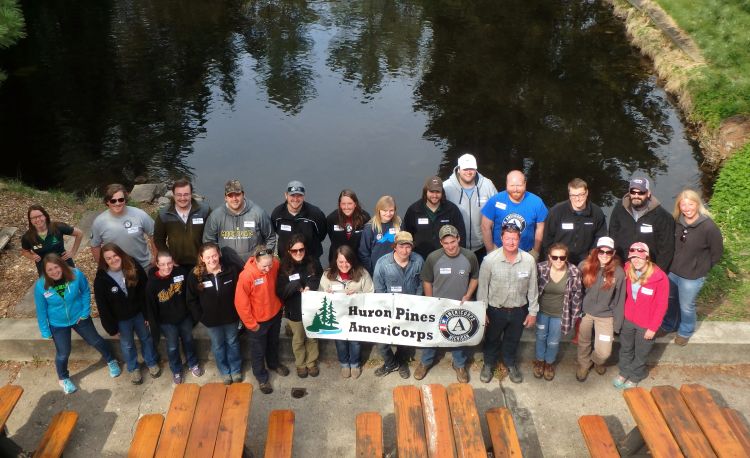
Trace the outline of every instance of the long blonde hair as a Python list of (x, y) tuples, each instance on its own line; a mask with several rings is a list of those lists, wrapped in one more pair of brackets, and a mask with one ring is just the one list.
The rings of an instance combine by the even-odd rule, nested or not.
[(690, 200), (696, 203), (698, 208), (698, 214), (704, 216), (711, 217), (712, 215), (704, 205), (701, 199), (699, 194), (695, 191), (691, 189), (685, 189), (679, 193), (676, 198), (673, 212), (673, 216), (676, 221), (678, 221), (681, 215), (680, 204), (681, 200), (686, 199)]
[(397, 208), (395, 200), (392, 196), (386, 195), (380, 197), (376, 203), (374, 213), (370, 221), (370, 222), (375, 228), (377, 233), (383, 233), (383, 223), (380, 217), (380, 211), (385, 210), (392, 207), (394, 210), (394, 215), (391, 221), (397, 233), (400, 230), (401, 220), (397, 213)]
[(632, 262), (629, 262), (627, 267), (626, 274), (631, 283), (640, 283), (641, 285), (646, 284), (651, 275), (654, 273), (654, 263), (648, 257), (646, 260), (646, 265), (640, 277), (637, 276), (636, 271), (634, 267)]

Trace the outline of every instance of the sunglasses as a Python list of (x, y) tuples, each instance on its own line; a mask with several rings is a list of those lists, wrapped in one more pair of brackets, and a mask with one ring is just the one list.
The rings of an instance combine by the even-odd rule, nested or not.
[(273, 255), (273, 251), (270, 249), (260, 250), (256, 255), (256, 257), (259, 257), (267, 255)]
[(615, 253), (614, 252), (613, 250), (605, 250), (599, 249), (599, 254), (601, 254), (607, 256), (611, 256)]
[(637, 252), (640, 253), (647, 253), (648, 251), (648, 250), (641, 248), (630, 248), (629, 251), (631, 253)]
[(293, 254), (303, 253), (305, 252), (305, 248), (303, 247), (304, 248), (294, 249), (289, 249), (289, 252)]
[(568, 258), (567, 257), (566, 255), (557, 256), (553, 255), (549, 255), (550, 259), (554, 261), (561, 260), (559, 261), (564, 261)]
[(687, 229), (683, 229), (682, 233), (680, 237), (680, 241), (683, 242), (687, 241), (686, 240), (686, 237), (688, 232)]
[(111, 204), (122, 203), (123, 203), (127, 200), (123, 197), (119, 198), (112, 198), (107, 201)]
[(630, 194), (635, 195), (646, 195), (647, 193), (647, 191), (642, 191), (631, 189), (629, 192)]

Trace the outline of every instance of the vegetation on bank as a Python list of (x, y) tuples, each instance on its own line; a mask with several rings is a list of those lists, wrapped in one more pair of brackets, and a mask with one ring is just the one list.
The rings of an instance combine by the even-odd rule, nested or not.
[[(0, 0), (0, 49), (9, 47), (15, 43), (21, 38), (25, 36), (24, 28), (25, 26), (23, 15), (19, 6), (17, 0)], [(0, 70), (0, 81), (1, 83), (7, 76)]]

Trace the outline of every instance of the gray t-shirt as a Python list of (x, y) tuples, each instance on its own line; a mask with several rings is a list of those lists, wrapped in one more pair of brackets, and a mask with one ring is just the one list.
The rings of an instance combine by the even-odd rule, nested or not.
[(466, 293), (470, 279), (477, 279), (479, 274), (479, 265), (475, 253), (462, 247), (456, 257), (448, 257), (443, 249), (436, 250), (428, 256), (420, 274), (422, 281), (433, 284), (433, 296), (448, 299), (460, 300)]
[(127, 297), (127, 286), (123, 271), (121, 270), (117, 271), (107, 270), (107, 274), (119, 285), (121, 289)]
[(145, 269), (150, 265), (151, 255), (145, 236), (153, 237), (154, 229), (154, 220), (144, 211), (135, 207), (126, 206), (121, 216), (115, 216), (108, 210), (98, 215), (92, 225), (90, 246), (98, 247), (111, 242), (116, 244), (126, 253), (134, 258)]

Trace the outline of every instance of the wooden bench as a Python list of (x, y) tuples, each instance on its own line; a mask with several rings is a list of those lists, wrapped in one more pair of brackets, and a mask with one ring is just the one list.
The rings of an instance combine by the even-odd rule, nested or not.
[(505, 408), (494, 408), (486, 411), (486, 417), (489, 431), (493, 447), (493, 453), (495, 458), (508, 457), (522, 457), (522, 453), (515, 426), (509, 409)]
[(579, 418), (578, 422), (590, 455), (593, 458), (619, 458), (620, 456), (614, 441), (603, 417), (596, 415), (586, 415)]
[(293, 446), (294, 420), (295, 416), (293, 410), (274, 410), (269, 415), (267, 436), (264, 455), (265, 458), (291, 458)]
[(735, 457), (748, 456), (735, 432), (727, 422), (719, 407), (715, 402), (706, 388), (697, 384), (681, 385), (680, 393), (708, 441), (719, 457)]
[(365, 412), (357, 415), (356, 420), (356, 458), (383, 458), (382, 420), (381, 415), (375, 412)]
[(688, 456), (699, 456), (709, 458), (716, 456), (709, 442), (677, 389), (671, 386), (658, 386), (651, 389), (651, 394), (669, 428), (683, 453)]
[(32, 456), (35, 458), (55, 458), (61, 456), (76, 423), (79, 415), (73, 411), (61, 411), (54, 416), (39, 445)]
[(163, 414), (149, 414), (144, 416), (139, 420), (128, 454), (128, 458), (153, 458), (155, 453), (164, 420)]
[(659, 409), (648, 391), (641, 387), (625, 389), (624, 393), (624, 397), (632, 416), (652, 455), (656, 458), (676, 458), (683, 457), (682, 453)]
[(23, 387), (8, 384), (0, 387), (0, 435), (5, 431), (5, 425), (11, 413), (15, 407), (23, 392)]

